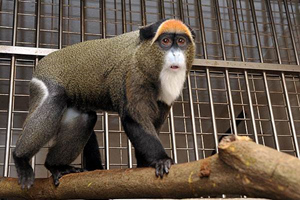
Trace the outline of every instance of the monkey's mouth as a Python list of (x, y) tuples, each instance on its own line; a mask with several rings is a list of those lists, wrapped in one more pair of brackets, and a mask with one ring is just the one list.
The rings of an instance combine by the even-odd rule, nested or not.
[(170, 68), (174, 70), (175, 70), (179, 69), (179, 66), (175, 65), (172, 65)]

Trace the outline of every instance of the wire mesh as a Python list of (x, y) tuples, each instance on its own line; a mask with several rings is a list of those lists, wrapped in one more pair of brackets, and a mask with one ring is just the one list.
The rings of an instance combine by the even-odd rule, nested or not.
[[(249, 136), (256, 142), (299, 157), (300, 127), (300, 91), (299, 70), (295, 73), (286, 71), (282, 64), (288, 64), (298, 69), (300, 52), (300, 3), (296, 0), (267, 0), (263, 1), (253, 0), (216, 0), (212, 1), (190, 0), (142, 0), (138, 1), (126, 0), (103, 1), (89, 0), (45, 0), (41, 1), (29, 0), (2, 0), (0, 4), (0, 45), (12, 48), (16, 46), (22, 48), (10, 54), (0, 50), (0, 176), (16, 176), (11, 153), (14, 148), (28, 110), (29, 91), (28, 86), (34, 68), (41, 56), (33, 54), (26, 54), (26, 47), (58, 49), (86, 40), (107, 38), (137, 29), (141, 26), (154, 22), (162, 18), (180, 18), (195, 30), (197, 50), (196, 59), (205, 59), (214, 60), (217, 65), (219, 60), (234, 61), (242, 61), (246, 65), (252, 62), (263, 63), (273, 63), (281, 72), (256, 68), (242, 68), (194, 66), (185, 85), (180, 98), (176, 100), (160, 134), (160, 138), (167, 152), (178, 163), (187, 162), (208, 157), (216, 148), (220, 136), (232, 133)], [(104, 165), (108, 168), (125, 168), (135, 166), (136, 162), (133, 149), (124, 132), (118, 114), (112, 113), (98, 112), (98, 121), (95, 128)], [(51, 143), (50, 141), (36, 156), (33, 160), (37, 177), (50, 176), (43, 166), (46, 154)], [(81, 165), (80, 156), (73, 164)]]

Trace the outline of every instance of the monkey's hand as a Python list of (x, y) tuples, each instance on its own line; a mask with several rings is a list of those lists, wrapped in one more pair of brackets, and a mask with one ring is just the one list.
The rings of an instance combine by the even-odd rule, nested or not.
[(164, 174), (168, 174), (172, 164), (174, 164), (173, 160), (170, 158), (166, 158), (164, 159), (160, 159), (153, 162), (152, 162), (151, 166), (155, 168), (155, 173), (157, 177), (159, 177), (163, 178), (163, 177)]

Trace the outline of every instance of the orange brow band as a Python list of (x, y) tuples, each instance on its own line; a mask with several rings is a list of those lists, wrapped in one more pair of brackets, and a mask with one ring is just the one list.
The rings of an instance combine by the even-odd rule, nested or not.
[(153, 44), (161, 34), (166, 33), (183, 33), (187, 35), (193, 43), (193, 38), (191, 32), (188, 27), (179, 20), (174, 19), (170, 19), (162, 23), (157, 30), (157, 31), (153, 39), (151, 44)]

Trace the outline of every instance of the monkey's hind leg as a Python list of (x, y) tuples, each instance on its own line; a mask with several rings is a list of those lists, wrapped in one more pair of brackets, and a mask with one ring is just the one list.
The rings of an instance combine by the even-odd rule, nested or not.
[(62, 120), (59, 133), (58, 134), (54, 144), (50, 149), (46, 159), (45, 166), (52, 174), (55, 186), (59, 186), (59, 179), (65, 174), (81, 172), (84, 170), (69, 165), (79, 156), (90, 137), (92, 133), (94, 127), (97, 120), (97, 116), (94, 111), (86, 112), (82, 112), (74, 108), (68, 108)]
[(91, 171), (98, 169), (104, 169), (102, 165), (100, 152), (99, 151), (99, 147), (97, 139), (97, 137), (94, 131), (93, 132), (84, 148), (83, 154), (84, 162), (83, 160), (84, 165), (84, 169)]
[(30, 110), (28, 115), (24, 124), (23, 131), (18, 140), (13, 155), (17, 172), (22, 189), (26, 187), (29, 188), (33, 185), (34, 179), (34, 173), (29, 163), (30, 159), (39, 151), (41, 147), (45, 145), (57, 132), (62, 114), (66, 106), (66, 97), (63, 89), (58, 87), (34, 78), (30, 84), (30, 91), (31, 95), (30, 104)]

